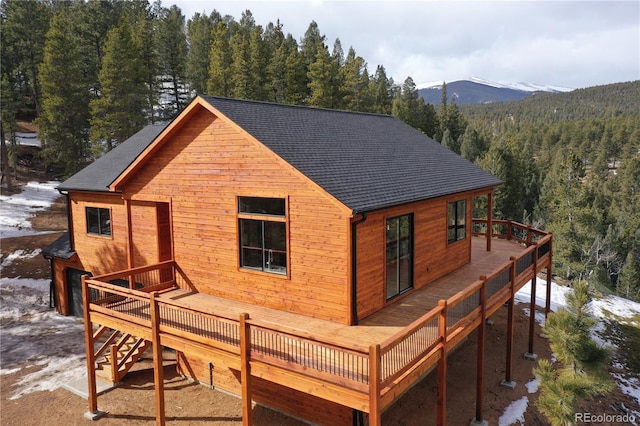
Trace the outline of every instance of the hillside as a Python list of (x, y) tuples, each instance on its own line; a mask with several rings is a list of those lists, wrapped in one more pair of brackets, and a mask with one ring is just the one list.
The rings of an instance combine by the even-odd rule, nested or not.
[[(464, 80), (447, 83), (447, 96), (449, 100), (453, 98), (458, 105), (471, 104), (484, 104), (496, 102), (508, 102), (523, 99), (529, 96), (532, 92), (505, 87), (497, 87), (473, 81)], [(437, 105), (441, 103), (442, 90), (440, 85), (417, 90), (420, 97), (421, 95), (427, 104)]]
[(469, 119), (485, 119), (493, 121), (508, 117), (512, 120), (522, 123), (545, 123), (561, 121), (601, 118), (611, 118), (621, 116), (640, 117), (640, 79), (638, 81), (619, 83), (580, 89), (565, 93), (551, 93), (535, 92), (530, 96), (514, 102), (505, 102), (477, 105), (460, 105), (460, 111)]

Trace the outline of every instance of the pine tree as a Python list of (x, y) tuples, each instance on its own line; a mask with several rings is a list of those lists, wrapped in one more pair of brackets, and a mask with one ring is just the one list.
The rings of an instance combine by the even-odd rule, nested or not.
[(251, 32), (249, 42), (249, 94), (250, 99), (265, 101), (269, 100), (268, 95), (268, 65), (271, 61), (271, 57), (270, 52), (263, 38), (263, 30), (261, 26), (256, 26)]
[(187, 56), (187, 65), (186, 69), (187, 79), (190, 89), (199, 94), (207, 94), (207, 81), (209, 77), (209, 71), (212, 35), (213, 29), (221, 19), (220, 14), (214, 10), (209, 16), (203, 14), (197, 13), (187, 22), (187, 35), (189, 48)]
[(616, 290), (617, 294), (631, 300), (640, 301), (640, 254), (638, 249), (629, 251), (621, 272)]
[(44, 156), (49, 164), (63, 164), (65, 175), (69, 176), (82, 168), (88, 151), (89, 121), (89, 83), (86, 79), (81, 68), (81, 53), (78, 39), (72, 31), (72, 25), (69, 13), (57, 12), (52, 19), (50, 29), (47, 35), (44, 53), (44, 59), (39, 71), (42, 94), (42, 113), (38, 119), (40, 139), (47, 141)]
[(342, 86), (340, 91), (343, 98), (344, 108), (347, 110), (353, 110), (357, 111), (370, 110), (372, 106), (368, 105), (369, 89), (369, 77), (366, 68), (366, 63), (362, 57), (356, 55), (355, 51), (351, 46), (341, 69), (342, 77)]
[(128, 19), (134, 31), (132, 33), (132, 41), (138, 53), (138, 57), (141, 61), (140, 78), (145, 82), (146, 94), (145, 114), (151, 122), (156, 122), (156, 110), (158, 110), (160, 96), (161, 82), (159, 78), (160, 68), (158, 52), (156, 48), (156, 41), (154, 29), (157, 25), (157, 18), (153, 12), (146, 8), (138, 8), (140, 9), (128, 11), (126, 19)]
[(523, 212), (522, 199), (522, 192), (523, 184), (521, 171), (522, 167), (519, 163), (518, 159), (505, 141), (501, 139), (494, 142), (484, 156), (478, 161), (478, 165), (488, 172), (501, 179), (505, 183), (496, 189), (494, 201), (494, 214), (496, 218), (505, 219), (515, 219), (519, 220)]
[(108, 151), (138, 131), (148, 122), (145, 115), (145, 107), (147, 103), (147, 93), (144, 78), (144, 67), (136, 51), (132, 39), (131, 28), (127, 20), (122, 20), (121, 24), (109, 31), (105, 45), (105, 51), (99, 76), (101, 96), (91, 101), (91, 138), (95, 143), (95, 154), (100, 155), (104, 150)]
[(595, 343), (588, 332), (596, 322), (590, 314), (588, 305), (592, 297), (586, 281), (575, 281), (571, 292), (567, 294), (567, 309), (550, 314), (543, 329), (549, 339), (551, 348), (560, 365), (556, 368), (547, 360), (541, 360), (533, 372), (540, 380), (540, 395), (536, 405), (553, 425), (570, 425), (574, 422), (576, 409), (581, 400), (587, 396), (607, 393), (613, 388), (612, 382), (603, 368), (610, 358), (609, 352)]
[(230, 33), (228, 25), (224, 22), (219, 22), (213, 32), (210, 57), (211, 61), (209, 65), (209, 78), (207, 82), (207, 93), (213, 95), (230, 97), (232, 88), (232, 74), (231, 65), (233, 61), (230, 46)]
[(156, 33), (160, 70), (167, 94), (166, 98), (167, 102), (163, 106), (164, 112), (162, 117), (167, 119), (176, 115), (186, 104), (190, 96), (187, 90), (186, 83), (187, 43), (185, 29), (185, 19), (180, 9), (173, 4), (170, 8), (162, 8), (160, 14)]
[(373, 112), (384, 114), (391, 114), (392, 109), (393, 91), (393, 79), (387, 78), (385, 69), (382, 65), (378, 65), (375, 73), (369, 83), (369, 91), (371, 94), (373, 104), (371, 110)]
[(288, 104), (297, 105), (302, 105), (308, 100), (307, 83), (307, 71), (301, 53), (296, 49), (292, 49), (286, 59), (285, 68), (285, 95), (284, 102)]
[[(45, 40), (52, 14), (50, 6), (45, 1), (27, 1), (3, 0), (0, 6), (0, 16), (2, 17), (1, 36), (3, 74), (10, 73), (14, 75), (8, 80), (14, 83), (19, 93), (17, 99), (21, 100), (38, 115), (42, 109), (40, 103), (41, 93), (39, 83), (39, 64), (43, 61)], [(11, 62), (6, 61), (10, 56)], [(10, 69), (4, 69), (7, 65)]]
[(340, 101), (337, 91), (336, 82), (339, 70), (337, 63), (330, 55), (326, 46), (323, 45), (318, 51), (316, 61), (309, 66), (309, 70), (307, 74), (309, 81), (308, 85), (311, 94), (308, 100), (308, 105), (316, 107), (329, 108), (336, 108)]

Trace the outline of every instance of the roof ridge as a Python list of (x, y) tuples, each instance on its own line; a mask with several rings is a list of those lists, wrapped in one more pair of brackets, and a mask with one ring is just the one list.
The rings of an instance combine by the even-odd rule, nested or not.
[(356, 114), (361, 115), (365, 115), (388, 118), (396, 119), (398, 118), (390, 114), (386, 114), (362, 111), (358, 111), (339, 109), (335, 109), (323, 107), (316, 107), (305, 105), (287, 104), (267, 101), (248, 99), (233, 98), (221, 96), (207, 95), (197, 95), (205, 100), (212, 99), (217, 99), (227, 101), (242, 103), (250, 103), (259, 104), (289, 108), (295, 108), (316, 111), (324, 111), (334, 113)]

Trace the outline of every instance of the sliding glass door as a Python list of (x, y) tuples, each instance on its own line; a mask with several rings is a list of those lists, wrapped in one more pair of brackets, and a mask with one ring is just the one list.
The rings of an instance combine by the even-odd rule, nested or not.
[(386, 298), (390, 299), (412, 288), (413, 284), (413, 215), (410, 214), (393, 218), (387, 219), (386, 228)]

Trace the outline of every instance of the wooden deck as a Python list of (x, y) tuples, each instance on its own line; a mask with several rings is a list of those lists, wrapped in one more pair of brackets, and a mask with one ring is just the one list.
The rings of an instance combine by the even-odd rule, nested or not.
[(382, 310), (364, 319), (356, 326), (349, 326), (329, 321), (262, 307), (196, 292), (180, 289), (175, 289), (159, 294), (158, 301), (168, 300), (178, 303), (186, 308), (191, 308), (230, 318), (238, 318), (243, 313), (248, 313), (251, 319), (279, 326), (286, 324), (290, 331), (313, 336), (321, 341), (328, 341), (344, 345), (348, 347), (354, 344), (367, 348), (373, 344), (380, 344), (393, 335), (424, 315), (437, 306), (439, 301), (448, 299), (473, 283), (482, 275), (488, 275), (509, 261), (510, 256), (516, 256), (527, 248), (512, 241), (495, 240), (491, 252), (487, 252), (485, 241), (475, 237), (472, 244), (472, 261), (452, 274), (447, 275), (425, 287), (414, 291)]
[[(384, 309), (362, 320), (359, 325), (350, 326), (177, 288), (179, 269), (173, 261), (84, 280), (83, 291), (86, 321), (125, 331), (154, 342), (154, 347), (167, 346), (184, 352), (225, 354), (231, 364), (243, 373), (243, 401), (251, 400), (250, 379), (252, 375), (368, 413), (373, 424), (378, 424), (380, 413), (438, 363), (466, 336), (477, 328), (521, 287), (551, 263), (551, 235), (517, 224), (509, 224), (507, 239), (493, 239), (491, 252), (486, 250), (486, 239), (473, 237), (471, 263), (420, 289), (409, 292)], [(107, 283), (115, 279), (127, 281), (139, 290), (123, 288)], [(87, 348), (93, 347), (94, 339), (87, 334)], [(517, 226), (521, 236), (511, 235), (511, 228)], [(88, 353), (89, 366), (93, 361), (93, 354)], [(162, 379), (158, 377), (156, 386), (161, 386)]]

